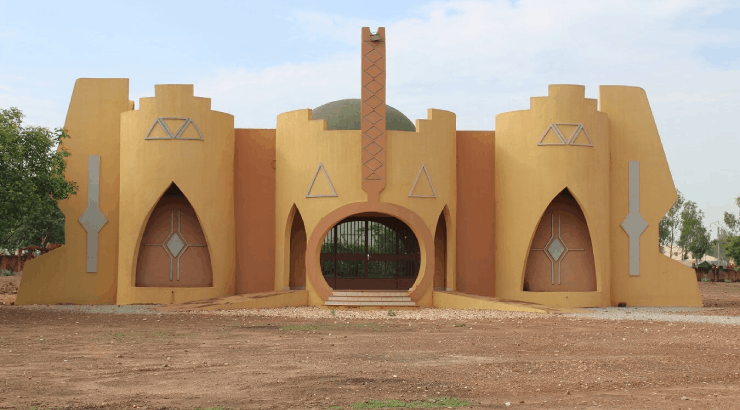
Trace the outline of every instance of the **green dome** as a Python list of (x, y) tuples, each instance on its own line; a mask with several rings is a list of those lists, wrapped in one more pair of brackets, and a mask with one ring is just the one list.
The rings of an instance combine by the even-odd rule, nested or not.
[[(361, 99), (345, 99), (332, 102), (319, 106), (313, 110), (313, 120), (325, 119), (327, 122), (327, 130), (361, 130)], [(398, 110), (388, 105), (386, 108), (386, 129), (400, 131), (416, 131), (415, 126), (405, 115)]]

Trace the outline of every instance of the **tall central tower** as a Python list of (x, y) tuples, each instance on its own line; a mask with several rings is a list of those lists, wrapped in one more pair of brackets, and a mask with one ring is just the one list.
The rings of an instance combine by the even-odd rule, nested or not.
[(385, 31), (384, 27), (379, 27), (377, 33), (371, 33), (369, 27), (362, 27), (361, 103), (362, 169), (362, 188), (368, 195), (368, 201), (373, 202), (379, 201), (379, 193), (385, 188), (386, 182), (386, 54)]

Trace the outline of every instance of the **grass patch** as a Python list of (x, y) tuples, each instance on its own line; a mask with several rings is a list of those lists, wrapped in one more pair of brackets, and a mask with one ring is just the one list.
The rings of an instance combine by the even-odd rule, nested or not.
[(467, 327), (467, 325), (463, 323), (457, 323), (459, 324), (455, 324), (454, 327)]
[(393, 408), (444, 408), (470, 406), (469, 402), (454, 397), (446, 398), (433, 398), (425, 400), (406, 401), (400, 400), (373, 400), (351, 404), (352, 409), (370, 409)]

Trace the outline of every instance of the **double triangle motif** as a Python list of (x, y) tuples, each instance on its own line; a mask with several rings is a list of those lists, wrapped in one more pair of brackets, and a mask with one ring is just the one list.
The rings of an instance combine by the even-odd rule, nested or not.
[[(306, 194), (306, 198), (329, 197), (336, 197), (338, 196), (329, 177), (322, 163), (320, 163), (315, 172), (310, 185)], [(319, 174), (319, 170), (323, 172), (324, 179), (328, 185), (331, 191), (331, 194), (325, 193), (312, 193), (313, 188), (317, 178)]]
[[(424, 163), (422, 165), (418, 172), (415, 180), (408, 195), (409, 197), (426, 198), (436, 198), (436, 193), (433, 186), (432, 181), (426, 168)], [(419, 182), (420, 178), (422, 178), (422, 170), (424, 173), (425, 178), (423, 184), (425, 184), (427, 189), (431, 189), (431, 195), (427, 194), (415, 194), (414, 192), (416, 189)]]
[(188, 140), (202, 140), (204, 139), (198, 127), (192, 119), (187, 117), (160, 117), (155, 120), (145, 138), (147, 140), (179, 139)]
[[(549, 146), (568, 145), (593, 147), (592, 141), (588, 133), (583, 124), (569, 123), (552, 123), (543, 134), (538, 143), (539, 146)], [(575, 127), (571, 135), (566, 138), (562, 131), (561, 127), (565, 129)]]

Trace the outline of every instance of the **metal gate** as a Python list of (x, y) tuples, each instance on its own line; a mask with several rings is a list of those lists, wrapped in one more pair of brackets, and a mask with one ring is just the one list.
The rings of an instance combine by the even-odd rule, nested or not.
[(383, 290), (392, 289), (405, 290), (410, 288), (416, 279), (420, 268), (420, 250), (418, 242), (412, 230), (400, 220), (390, 217), (351, 217), (343, 220), (328, 233), (323, 242), (320, 260), (322, 272), (328, 284), (334, 289), (372, 289)]

